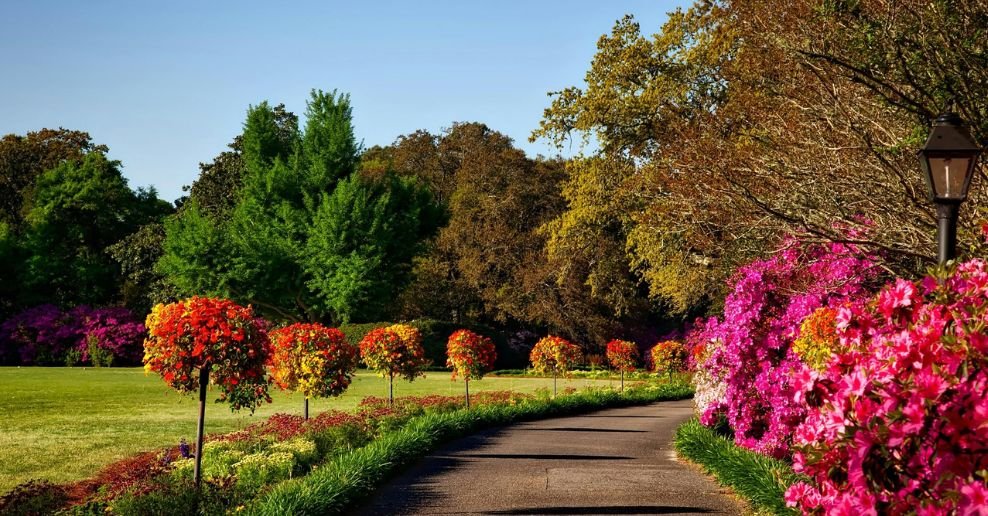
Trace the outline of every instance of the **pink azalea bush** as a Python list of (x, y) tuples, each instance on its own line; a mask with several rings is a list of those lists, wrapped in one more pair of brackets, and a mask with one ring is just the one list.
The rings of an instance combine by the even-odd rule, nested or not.
[(988, 514), (988, 335), (985, 331), (988, 315), (988, 265), (981, 259), (959, 264), (954, 271), (914, 283), (900, 279), (884, 288), (875, 298), (838, 307), (836, 330), (841, 345), (823, 372), (806, 366), (796, 366), (793, 401), (809, 407), (807, 418), (796, 429), (793, 450), (793, 469), (809, 476), (813, 481), (794, 484), (786, 493), (787, 503), (808, 513), (847, 514)]
[(704, 402), (700, 421), (710, 426), (721, 416), (725, 416), (738, 444), (773, 457), (786, 457), (793, 432), (806, 416), (806, 406), (794, 399), (795, 387), (791, 380), (793, 373), (805, 367), (791, 348), (804, 318), (818, 308), (825, 306), (836, 307), (868, 295), (878, 276), (874, 258), (863, 254), (853, 246), (841, 244), (801, 244), (790, 238), (781, 251), (766, 259), (756, 261), (739, 269), (732, 281), (732, 289), (726, 299), (722, 318), (711, 318), (687, 340), (710, 343), (707, 358), (700, 368), (697, 397)]

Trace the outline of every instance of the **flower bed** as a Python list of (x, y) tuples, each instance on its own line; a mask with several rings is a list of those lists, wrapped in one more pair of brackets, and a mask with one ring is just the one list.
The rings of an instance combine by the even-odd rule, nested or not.
[[(192, 453), (196, 452), (185, 444), (143, 453), (107, 466), (90, 480), (62, 486), (40, 483), (27, 483), (0, 500), (0, 513), (15, 513), (20, 509), (44, 505), (46, 513), (63, 509), (75, 514), (140, 514), (157, 513), (180, 514), (222, 514), (242, 506), (254, 513), (265, 513), (264, 507), (279, 507), (286, 493), (302, 487), (306, 497), (319, 497), (318, 502), (299, 498), (294, 503), (336, 504), (328, 512), (336, 512), (366, 493), (369, 480), (424, 452), (442, 440), (492, 424), (557, 415), (603, 407), (689, 397), (692, 389), (686, 381), (633, 385), (624, 396), (607, 388), (550, 398), (547, 392), (535, 396), (505, 391), (483, 392), (471, 395), (472, 410), (464, 410), (462, 397), (437, 395), (397, 398), (391, 407), (386, 398), (366, 397), (355, 412), (326, 411), (307, 420), (298, 415), (278, 414), (236, 432), (208, 436), (203, 449), (203, 488), (197, 492), (192, 481)], [(351, 484), (332, 486), (344, 491), (342, 498), (325, 499), (311, 488), (324, 489), (325, 474), (338, 474), (345, 469), (349, 479), (363, 478), (360, 489)], [(356, 467), (367, 457), (387, 452), (395, 458), (375, 466), (376, 474)], [(410, 448), (400, 447), (396, 443), (411, 444)]]
[[(215, 502), (217, 507), (247, 501), (268, 484), (306, 473), (317, 463), (366, 445), (381, 435), (401, 427), (412, 418), (429, 413), (444, 413), (459, 409), (464, 401), (460, 396), (397, 397), (394, 407), (389, 407), (387, 398), (368, 397), (364, 399), (356, 412), (326, 411), (307, 420), (296, 414), (277, 414), (232, 433), (207, 436), (203, 456), (203, 468), (206, 485), (203, 496), (213, 501), (185, 499), (177, 493), (182, 490), (194, 490), (191, 480), (192, 454), (195, 450), (184, 444), (139, 454), (106, 466), (91, 479), (66, 485), (32, 482), (20, 486), (0, 500), (0, 514), (41, 504), (50, 509), (36, 512), (52, 512), (61, 507), (72, 507), (84, 513), (105, 511), (108, 507), (115, 513), (142, 513), (160, 506), (167, 507), (166, 497), (209, 505)], [(471, 402), (479, 406), (516, 404), (533, 396), (507, 391), (491, 391), (471, 395)]]
[[(917, 282), (897, 278), (875, 294), (867, 294), (868, 268), (852, 274), (850, 257), (810, 254), (816, 258), (781, 275), (771, 268), (788, 258), (778, 256), (742, 269), (734, 291), (725, 304), (724, 320), (712, 320), (691, 340), (702, 343), (692, 353), (699, 365), (695, 377), (702, 422), (709, 427), (723, 424), (739, 446), (793, 463), (793, 471), (806, 476), (786, 489), (785, 503), (808, 514), (981, 514), (988, 503), (988, 265), (979, 259), (949, 266)], [(710, 469), (725, 479), (751, 474), (752, 465), (709, 453), (695, 453), (694, 458)], [(844, 278), (839, 288), (818, 289), (836, 278)], [(775, 489), (776, 502), (783, 503)]]

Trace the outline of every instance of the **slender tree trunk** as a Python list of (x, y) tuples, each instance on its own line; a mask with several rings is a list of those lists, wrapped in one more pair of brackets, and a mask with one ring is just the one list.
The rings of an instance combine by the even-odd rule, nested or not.
[(202, 475), (201, 466), (203, 453), (204, 421), (207, 389), (209, 378), (209, 372), (211, 365), (207, 363), (200, 368), (199, 387), (199, 406), (197, 430), (196, 450), (194, 472), (194, 481), (197, 491), (201, 485)]
[(554, 369), (553, 378), (553, 397), (556, 397), (557, 393), (557, 374), (555, 370)]
[(469, 378), (465, 378), (465, 404), (467, 409), (471, 408), (470, 407), (469, 383)]
[(621, 371), (621, 385), (620, 389), (622, 393), (624, 390), (624, 377), (625, 373), (623, 369)]
[(389, 406), (393, 408), (394, 404), (393, 380), (393, 374), (392, 374), (390, 375), (389, 376)]
[(309, 399), (306, 395), (304, 398), (304, 406), (303, 411), (304, 415), (304, 419), (307, 420), (309, 419)]

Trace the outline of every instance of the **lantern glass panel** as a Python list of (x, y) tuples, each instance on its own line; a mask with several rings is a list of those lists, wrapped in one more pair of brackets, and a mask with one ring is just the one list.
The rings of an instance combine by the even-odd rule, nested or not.
[(930, 157), (928, 160), (936, 197), (943, 199), (965, 199), (965, 184), (971, 158), (936, 158)]

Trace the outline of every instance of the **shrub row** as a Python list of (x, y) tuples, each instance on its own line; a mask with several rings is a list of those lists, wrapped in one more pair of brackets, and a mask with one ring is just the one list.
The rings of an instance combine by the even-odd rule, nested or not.
[(713, 474), (721, 484), (730, 487), (740, 496), (749, 502), (754, 509), (774, 514), (798, 514), (798, 512), (786, 506), (784, 495), (789, 486), (804, 478), (796, 474), (787, 463), (737, 446), (731, 441), (693, 419), (680, 426), (677, 430), (675, 440), (676, 451), (680, 456), (700, 465), (709, 474)]
[[(446, 349), (449, 336), (459, 329), (467, 329), (490, 338), (495, 342), (497, 358), (495, 368), (514, 368), (527, 366), (528, 356), (509, 346), (507, 338), (504, 334), (492, 328), (481, 325), (465, 325), (431, 319), (416, 319), (405, 324), (418, 329), (422, 336), (422, 344), (425, 350), (425, 357), (431, 361), (431, 369), (446, 371)], [(357, 345), (366, 334), (372, 330), (389, 326), (394, 323), (388, 322), (373, 322), (369, 323), (341, 325), (340, 329), (350, 343)]]
[(246, 508), (246, 513), (254, 515), (309, 514), (339, 514), (359, 503), (378, 485), (398, 469), (421, 457), (443, 442), (489, 427), (527, 420), (559, 416), (603, 408), (647, 403), (664, 400), (684, 399), (691, 395), (691, 388), (681, 384), (665, 384), (656, 386), (633, 388), (622, 394), (608, 390), (592, 390), (553, 399), (545, 398), (529, 400), (513, 405), (489, 405), (470, 410), (427, 414), (412, 420), (405, 427), (381, 437), (364, 447), (340, 456), (302, 478), (285, 481), (275, 487)]

